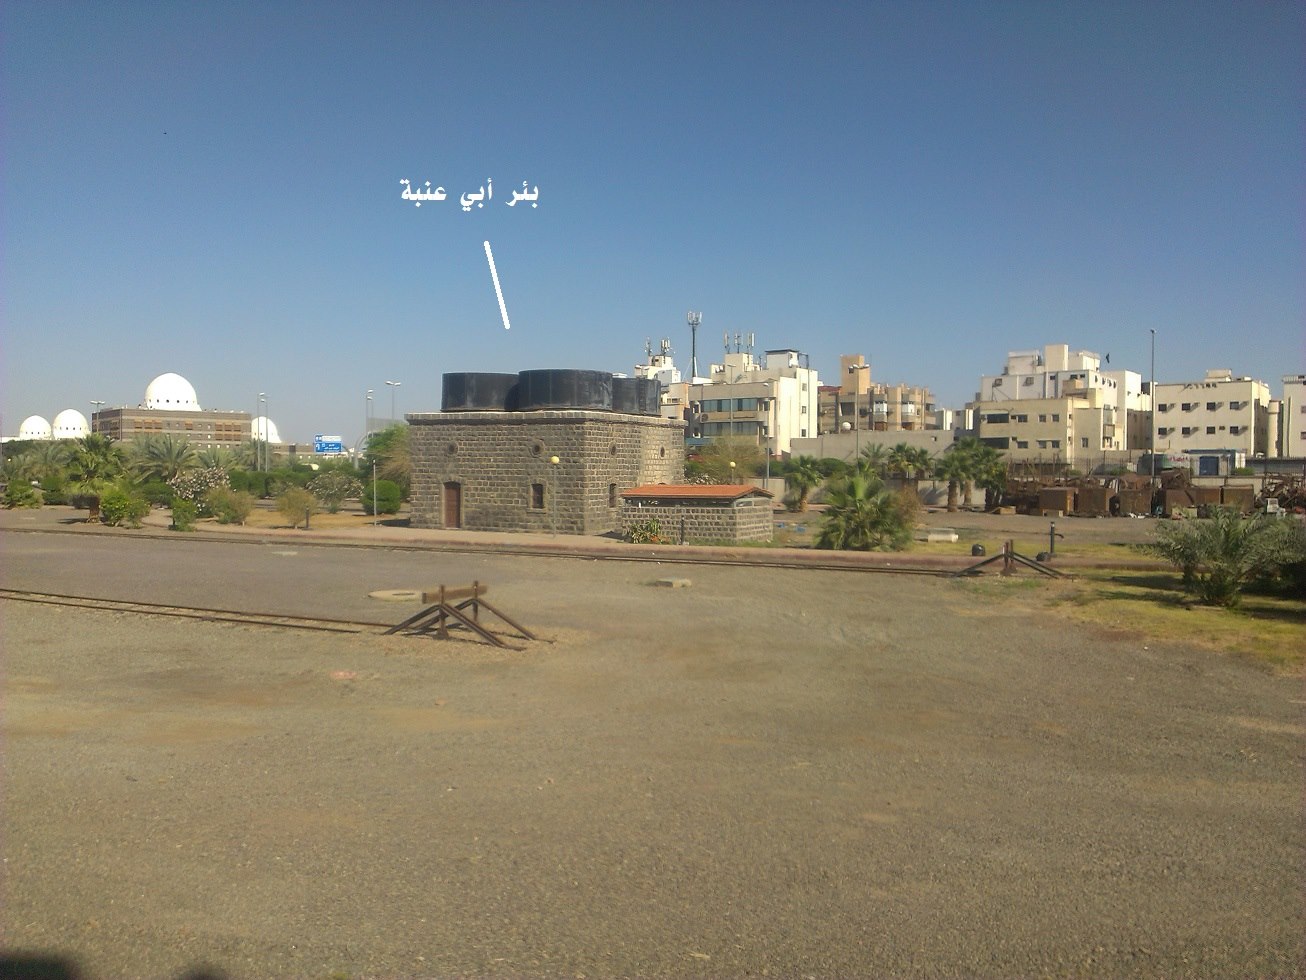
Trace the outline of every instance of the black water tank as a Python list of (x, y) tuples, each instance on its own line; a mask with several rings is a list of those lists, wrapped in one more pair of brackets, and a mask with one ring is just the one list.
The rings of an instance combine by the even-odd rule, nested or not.
[(630, 414), (639, 414), (639, 403), (636, 382), (641, 379), (614, 377), (612, 384), (612, 409), (616, 412)]
[(518, 406), (521, 411), (552, 409), (570, 409), (611, 411), (613, 406), (613, 376), (608, 372), (567, 369), (521, 371), (518, 376)]
[(636, 378), (637, 414), (656, 416), (660, 415), (661, 409), (660, 401), (661, 389), (661, 382), (655, 379)]
[(516, 411), (518, 378), (517, 374), (464, 372), (443, 374), (441, 411)]

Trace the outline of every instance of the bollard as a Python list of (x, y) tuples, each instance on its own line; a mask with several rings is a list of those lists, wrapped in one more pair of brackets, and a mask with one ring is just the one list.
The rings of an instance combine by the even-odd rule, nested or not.
[(986, 555), (986, 550), (983, 544), (977, 543), (971, 547), (971, 555), (977, 557)]

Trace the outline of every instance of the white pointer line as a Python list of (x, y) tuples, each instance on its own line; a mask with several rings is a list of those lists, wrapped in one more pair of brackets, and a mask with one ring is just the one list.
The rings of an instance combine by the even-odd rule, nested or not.
[(503, 295), (490, 244), (486, 239), (484, 246), (494, 287), (497, 297), (505, 330), (510, 330), (510, 324)]

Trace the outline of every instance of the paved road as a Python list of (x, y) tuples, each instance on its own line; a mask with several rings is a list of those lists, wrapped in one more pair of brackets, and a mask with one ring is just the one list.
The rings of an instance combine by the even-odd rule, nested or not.
[(506, 610), (555, 640), (513, 654), (466, 641), (340, 637), (5, 604), (5, 948), (67, 954), (90, 976), (175, 977), (206, 963), (233, 977), (605, 976), (1290, 976), (1302, 974), (1302, 686), (1212, 654), (1040, 619), (1021, 596), (1039, 583), (994, 585), (806, 570), (675, 567), (691, 589), (653, 588), (657, 565), (189, 540), (0, 534), (6, 587), (372, 619), (397, 618), (412, 607), (377, 604), (367, 591), (482, 578)]

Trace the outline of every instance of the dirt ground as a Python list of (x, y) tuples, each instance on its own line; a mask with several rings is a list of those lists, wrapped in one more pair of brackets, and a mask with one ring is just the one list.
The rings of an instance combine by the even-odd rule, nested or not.
[[(465, 639), (361, 638), (4, 603), (4, 949), (67, 958), (90, 977), (179, 977), (203, 967), (228, 977), (1295, 976), (1303, 974), (1301, 755), (1303, 687), (1214, 653), (1042, 617), (1030, 582), (1000, 595), (971, 583), (799, 569), (714, 567), (206, 540), (3, 533), (4, 587), (393, 622), (415, 607), (369, 599), (368, 592), (481, 579), (506, 611), (551, 640), (508, 653)], [(652, 585), (663, 577), (689, 578), (688, 589)]]

